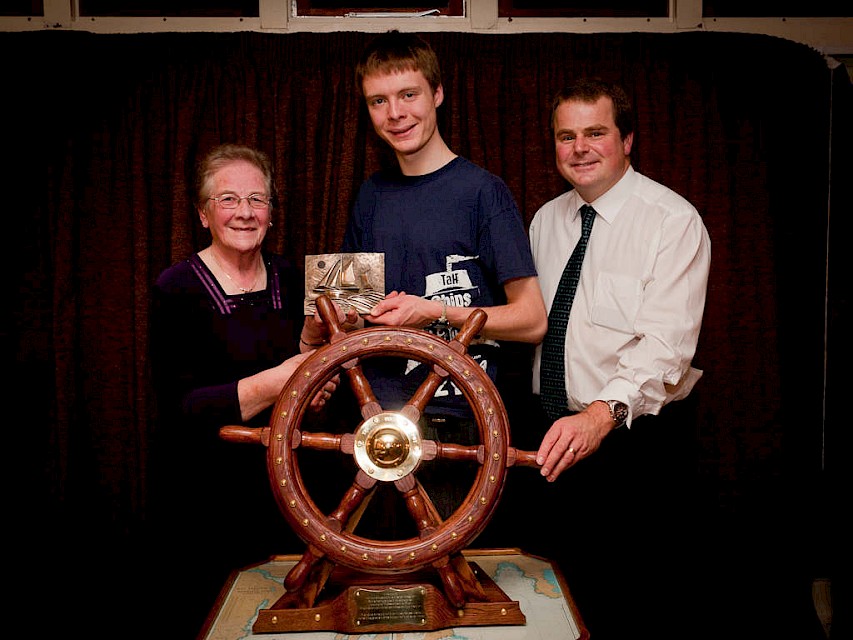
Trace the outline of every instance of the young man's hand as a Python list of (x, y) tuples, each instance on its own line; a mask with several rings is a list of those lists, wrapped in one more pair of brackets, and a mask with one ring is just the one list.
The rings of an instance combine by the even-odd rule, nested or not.
[(437, 320), (441, 314), (442, 303), (429, 300), (402, 292), (392, 291), (371, 310), (370, 314), (366, 315), (365, 319), (373, 324), (391, 326), (404, 326), (422, 328)]

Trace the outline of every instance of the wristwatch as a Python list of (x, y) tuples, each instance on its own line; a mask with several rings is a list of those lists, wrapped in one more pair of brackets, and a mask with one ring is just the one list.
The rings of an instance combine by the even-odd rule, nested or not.
[(443, 324), (448, 323), (447, 312), (447, 306), (446, 301), (442, 300), (442, 313), (440, 317), (437, 321), (438, 323)]
[(619, 427), (627, 421), (629, 414), (628, 406), (623, 402), (615, 400), (606, 400), (605, 402), (609, 409), (611, 418), (614, 422), (614, 429)]
[(429, 324), (424, 328), (427, 332), (431, 333), (448, 341), (452, 340), (455, 336), (455, 332), (448, 319), (447, 314), (447, 305), (445, 301), (441, 299), (442, 307), (442, 313), (440, 317)]

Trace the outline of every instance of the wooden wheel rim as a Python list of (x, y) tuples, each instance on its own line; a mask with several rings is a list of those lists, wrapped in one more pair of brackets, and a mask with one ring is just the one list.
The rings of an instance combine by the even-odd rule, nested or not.
[[(426, 332), (414, 329), (377, 327), (353, 332), (320, 349), (303, 362), (282, 390), (271, 418), (268, 457), (268, 469), (277, 503), (293, 530), (307, 543), (336, 563), (356, 569), (379, 573), (397, 573), (414, 571), (466, 547), (488, 523), (503, 489), (506, 474), (509, 428), (505, 408), (491, 379), (458, 343), (449, 343)], [(466, 498), (450, 517), (433, 530), (416, 538), (394, 541), (382, 541), (365, 538), (339, 529), (339, 525), (322, 514), (311, 499), (303, 482), (295, 455), (300, 443), (301, 433), (298, 427), (314, 396), (331, 377), (361, 360), (375, 356), (395, 356), (411, 358), (437, 367), (454, 381), (466, 397), (474, 415), (480, 438), (479, 465), (473, 485)]]

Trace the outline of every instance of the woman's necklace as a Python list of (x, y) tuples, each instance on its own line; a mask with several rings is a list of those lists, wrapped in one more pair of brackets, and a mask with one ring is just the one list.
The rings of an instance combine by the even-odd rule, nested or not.
[(225, 276), (238, 290), (245, 294), (254, 291), (262, 271), (262, 261), (259, 255), (258, 258), (258, 263), (261, 264), (261, 270), (257, 271), (256, 275), (251, 286), (247, 288), (240, 286), (228, 273), (216, 257), (215, 253), (211, 249), (210, 253), (214, 261)]

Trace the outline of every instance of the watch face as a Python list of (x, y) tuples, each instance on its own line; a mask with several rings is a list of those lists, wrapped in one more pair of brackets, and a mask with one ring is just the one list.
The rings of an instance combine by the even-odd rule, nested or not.
[(626, 404), (618, 401), (609, 401), (608, 404), (611, 411), (611, 416), (616, 424), (616, 426), (619, 426), (627, 420), (628, 416), (628, 408)]

